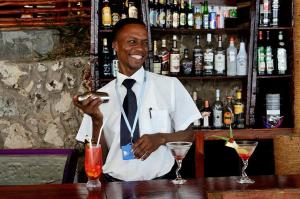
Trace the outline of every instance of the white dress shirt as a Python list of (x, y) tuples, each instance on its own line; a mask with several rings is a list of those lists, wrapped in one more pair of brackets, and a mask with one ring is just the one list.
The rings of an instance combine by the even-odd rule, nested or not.
[[(150, 72), (146, 72), (146, 82), (144, 95), (142, 99), (140, 110), (139, 121), (140, 137), (144, 134), (167, 133), (172, 133), (178, 131), (184, 130), (193, 122), (201, 117), (200, 113), (197, 108), (191, 97), (187, 91), (177, 78), (154, 74)], [(120, 130), (121, 108), (117, 96), (115, 88), (116, 80), (113, 80), (98, 91), (108, 92), (110, 98), (109, 102), (104, 104), (100, 105), (100, 109), (107, 121), (103, 129), (109, 152), (105, 163), (103, 166), (103, 172), (115, 178), (127, 181), (148, 180), (165, 175), (170, 171), (174, 163), (174, 159), (165, 145), (161, 146), (155, 151), (144, 161), (139, 159), (129, 160), (123, 160), (120, 145)], [(76, 139), (83, 142), (86, 135), (92, 136), (92, 122), (90, 116), (85, 114)], [(129, 78), (137, 80), (132, 88), (137, 98), (137, 102), (139, 105), (140, 92), (144, 79), (144, 70), (142, 67)], [(127, 91), (125, 87), (121, 82), (128, 77), (118, 72), (118, 80), (117, 87), (120, 93), (122, 103)]]

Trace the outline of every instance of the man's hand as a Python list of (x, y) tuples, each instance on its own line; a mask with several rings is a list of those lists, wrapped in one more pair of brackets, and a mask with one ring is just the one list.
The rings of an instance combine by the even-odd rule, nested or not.
[(100, 121), (102, 121), (103, 117), (102, 113), (100, 112), (99, 107), (102, 103), (100, 99), (98, 98), (92, 99), (94, 98), (90, 97), (85, 100), (81, 102), (78, 101), (78, 96), (74, 96), (73, 98), (73, 102), (75, 106), (76, 106), (80, 109), (85, 113), (91, 116), (93, 120)]
[(150, 154), (163, 144), (165, 144), (165, 140), (163, 136), (160, 135), (162, 134), (145, 134), (133, 144), (132, 149), (135, 156), (138, 159), (144, 160), (148, 158)]

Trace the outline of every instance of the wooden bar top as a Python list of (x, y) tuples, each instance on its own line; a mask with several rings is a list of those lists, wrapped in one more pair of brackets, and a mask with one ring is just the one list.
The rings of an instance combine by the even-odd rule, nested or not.
[(206, 198), (226, 198), (217, 196), (215, 195), (228, 193), (231, 198), (235, 195), (254, 193), (259, 193), (260, 196), (265, 195), (269, 197), (259, 197), (262, 198), (272, 199), (273, 198), (269, 195), (276, 194), (276, 199), (282, 199), (292, 195), (300, 199), (300, 175), (278, 176), (269, 175), (271, 176), (256, 176), (250, 177), (256, 181), (254, 184), (243, 185), (236, 182), (238, 177), (222, 177), (190, 179), (183, 185), (175, 185), (169, 180), (159, 180), (128, 182), (115, 182), (103, 184), (100, 190), (88, 191), (84, 184), (58, 184), (36, 185), (8, 186), (0, 186), (0, 199), (33, 199), (37, 198), (46, 199), (56, 199), (60, 198), (69, 199), (80, 199), (84, 198), (93, 199), (115, 199), (128, 198), (132, 199), (137, 198), (149, 198), (154, 199), (158, 198), (165, 199), (178, 199), (195, 198), (199, 199)]

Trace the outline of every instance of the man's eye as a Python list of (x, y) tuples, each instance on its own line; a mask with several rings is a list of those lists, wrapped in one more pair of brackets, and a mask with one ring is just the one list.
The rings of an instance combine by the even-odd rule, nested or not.
[(135, 40), (129, 40), (128, 43), (131, 44), (135, 44), (136, 43)]

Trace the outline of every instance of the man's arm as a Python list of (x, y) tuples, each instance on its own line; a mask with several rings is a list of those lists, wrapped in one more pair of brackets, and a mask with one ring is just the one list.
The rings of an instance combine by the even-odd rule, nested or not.
[(149, 134), (145, 134), (139, 139), (134, 143), (132, 148), (134, 152), (135, 157), (139, 159), (142, 158), (143, 160), (149, 157), (150, 154), (162, 145), (164, 145), (168, 142), (181, 141), (193, 142), (194, 138), (194, 133), (192, 129), (191, 124), (186, 130), (180, 131), (173, 133), (163, 133)]

